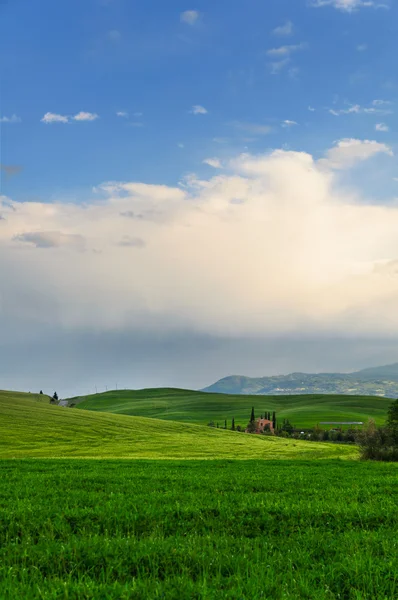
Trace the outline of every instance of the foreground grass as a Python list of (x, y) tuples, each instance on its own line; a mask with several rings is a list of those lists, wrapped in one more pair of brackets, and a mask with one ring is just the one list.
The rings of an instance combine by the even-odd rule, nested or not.
[(186, 390), (160, 388), (143, 390), (121, 390), (70, 399), (70, 403), (76, 403), (78, 408), (87, 410), (156, 418), (168, 420), (206, 424), (212, 420), (223, 425), (226, 418), (230, 427), (233, 416), (236, 423), (246, 426), (249, 420), (252, 405), (258, 416), (266, 411), (276, 411), (279, 419), (288, 418), (296, 427), (310, 428), (322, 421), (360, 421), (367, 422), (370, 417), (378, 424), (384, 423), (392, 399), (371, 396), (308, 395), (286, 396), (265, 396), (213, 394)]
[(29, 394), (25, 397), (0, 392), (0, 458), (27, 458), (31, 457), (52, 458), (170, 458), (174, 459), (227, 458), (247, 459), (252, 458), (272, 459), (279, 458), (357, 458), (358, 452), (355, 447), (332, 444), (324, 444), (249, 435), (185, 423), (166, 422), (160, 420), (75, 410), (32, 401)]
[(0, 599), (5, 600), (20, 598), (55, 600), (192, 599), (236, 599), (392, 600), (398, 597), (397, 555), (398, 551), (397, 466), (346, 461), (325, 462), (273, 461), (57, 461), (27, 460), (22, 461), (0, 461)]

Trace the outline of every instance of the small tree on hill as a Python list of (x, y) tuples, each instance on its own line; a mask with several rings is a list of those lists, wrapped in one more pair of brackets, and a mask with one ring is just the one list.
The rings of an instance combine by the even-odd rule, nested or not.
[(231, 430), (234, 431), (235, 431), (235, 421), (233, 416), (232, 421)]
[(41, 389), (40, 391), (40, 395), (43, 395), (43, 391)]
[(227, 428), (227, 421), (225, 418), (224, 427), (225, 431)]
[(255, 418), (254, 407), (252, 407), (250, 419), (250, 422), (254, 422), (255, 420)]
[(52, 399), (55, 402), (59, 401), (58, 400), (58, 396), (57, 392), (54, 392)]
[(272, 417), (273, 429), (276, 430), (276, 413), (275, 411), (272, 413)]

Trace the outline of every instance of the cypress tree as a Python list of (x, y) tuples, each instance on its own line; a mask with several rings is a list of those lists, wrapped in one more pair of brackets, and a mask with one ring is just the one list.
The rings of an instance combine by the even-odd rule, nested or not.
[(227, 427), (227, 421), (225, 418), (224, 428), (226, 431)]
[(276, 413), (277, 412), (273, 411), (272, 416), (273, 429), (275, 430), (276, 428)]
[(254, 422), (255, 420), (255, 418), (254, 407), (252, 407), (251, 415), (250, 420), (250, 422)]
[(233, 416), (232, 420), (232, 424), (231, 429), (233, 431), (235, 431), (235, 421)]

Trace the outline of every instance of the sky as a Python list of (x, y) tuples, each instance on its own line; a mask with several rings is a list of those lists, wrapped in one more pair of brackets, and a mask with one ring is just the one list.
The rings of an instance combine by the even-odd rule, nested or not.
[(393, 0), (232, 0), (227, 3), (151, 0), (41, 0), (40, 5), (24, 0), (0, 0), (0, 388), (52, 392), (65, 396), (109, 389), (159, 386), (202, 387), (230, 374), (260, 376), (299, 371), (346, 371), (398, 361), (398, 161), (397, 129), (398, 75), (395, 58), (398, 51), (398, 4)]

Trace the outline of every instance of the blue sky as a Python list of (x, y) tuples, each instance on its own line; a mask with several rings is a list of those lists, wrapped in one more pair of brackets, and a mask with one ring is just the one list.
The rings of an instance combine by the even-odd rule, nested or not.
[(40, 0), (0, 0), (0, 388), (58, 390), (61, 396), (108, 386), (141, 387), (163, 384), (199, 388), (231, 373), (257, 376), (292, 371), (347, 371), (398, 360), (398, 217), (397, 100), (398, 5), (392, 0), (235, 0), (227, 2), (158, 0)]
[[(228, 4), (200, 1), (193, 4), (171, 1), (130, 2), (126, 0), (41, 0), (40, 5), (24, 0), (9, 0), (0, 5), (1, 116), (10, 118), (15, 114), (21, 123), (1, 123), (2, 164), (23, 166), (18, 176), (3, 178), (2, 193), (19, 200), (49, 200), (57, 196), (85, 199), (92, 186), (106, 180), (136, 180), (167, 184), (176, 183), (184, 173), (206, 171), (201, 161), (208, 156), (227, 156), (243, 151), (257, 152), (284, 146), (318, 155), (339, 138), (367, 138), (394, 144), (395, 114), (330, 114), (329, 109), (344, 110), (352, 106), (371, 107), (374, 99), (396, 101), (398, 86), (395, 59), (397, 52), (397, 6), (392, 2), (389, 8), (359, 7), (351, 12), (332, 5), (312, 9), (306, 0), (231, 0)], [(49, 125), (40, 121), (46, 113), (75, 115), (82, 111), (99, 115), (93, 122), (55, 123)], [(189, 111), (195, 104), (205, 107), (207, 114), (192, 115)], [(389, 132), (375, 132), (375, 123), (386, 123)], [(270, 126), (270, 134), (259, 134), (255, 126)], [(382, 186), (386, 194), (393, 192), (391, 179)], [(296, 121), (298, 125), (280, 127), (284, 120)], [(129, 119), (115, 116), (122, 110), (129, 113)], [(388, 174), (398, 165), (389, 161)], [(187, 10), (194, 17), (183, 20)]]

